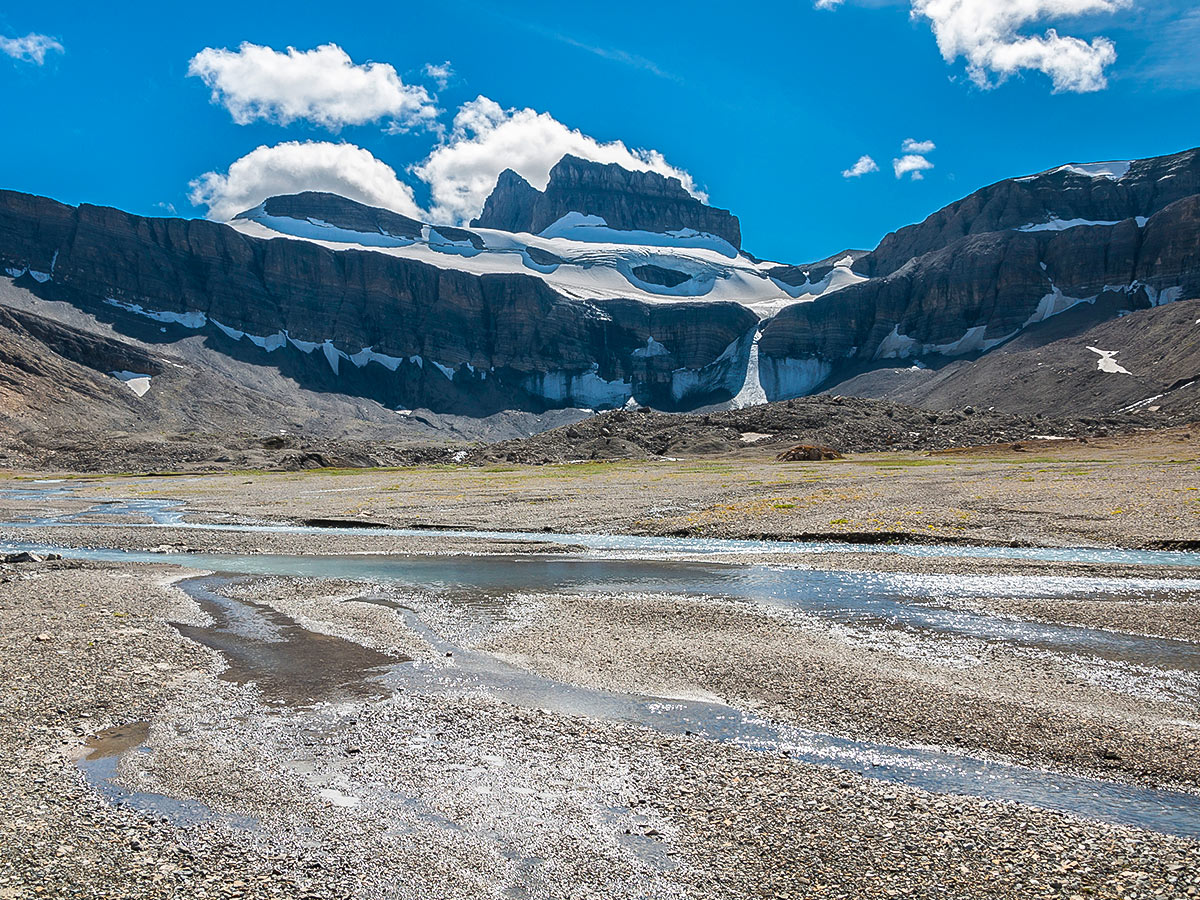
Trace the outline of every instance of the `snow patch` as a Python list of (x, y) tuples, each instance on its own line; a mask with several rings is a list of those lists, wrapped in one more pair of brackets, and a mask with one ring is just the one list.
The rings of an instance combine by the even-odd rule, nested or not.
[[(1047, 222), (1020, 226), (1012, 229), (1021, 232), (1040, 232), (1047, 231), (1058, 232), (1077, 227), (1106, 226), (1110, 227), (1120, 224), (1121, 220), (1111, 221), (1088, 220), (1079, 218), (1065, 220), (1052, 216)], [(1148, 220), (1142, 216), (1138, 216), (1133, 218), (1139, 228), (1144, 228)]]
[[(11, 277), (15, 279), (27, 274), (38, 283), (45, 283), (51, 280), (51, 274), (31, 269), (26, 267), (20, 268), (6, 267), (5, 272)], [(52, 264), (52, 270), (57, 258), (57, 252), (56, 250)]]
[(150, 387), (152, 376), (142, 373), (137, 373), (126, 370), (110, 371), (111, 376), (123, 382), (136, 396), (141, 397), (147, 393)]
[(1132, 374), (1116, 362), (1114, 358), (1119, 351), (1113, 351), (1103, 350), (1089, 345), (1087, 349), (1098, 354), (1100, 358), (1097, 363), (1097, 367), (1099, 371), (1112, 374)]
[(342, 808), (351, 808), (359, 806), (362, 801), (358, 798), (343, 793), (335, 789), (329, 788), (319, 790), (319, 796), (334, 806)]
[(881, 342), (875, 354), (875, 359), (907, 358), (916, 354), (924, 355), (931, 354), (946, 356), (958, 356), (972, 353), (989, 351), (1013, 338), (1019, 330), (999, 338), (985, 338), (987, 326), (983, 325), (971, 327), (959, 338), (953, 341), (938, 344), (922, 343), (899, 332), (899, 323), (893, 329)]
[(761, 405), (768, 402), (767, 396), (762, 384), (760, 374), (759, 343), (762, 334), (756, 330), (750, 349), (749, 358), (744, 381), (740, 390), (732, 400), (732, 408), (739, 409), (756, 405)]
[(348, 359), (358, 368), (362, 368), (370, 362), (375, 362), (394, 372), (404, 362), (403, 358), (378, 353), (371, 347), (366, 347), (354, 354), (349, 355)]
[(1124, 177), (1131, 167), (1132, 161), (1109, 161), (1085, 164), (1067, 164), (1051, 170), (1051, 173), (1064, 172), (1094, 178), (1103, 177), (1115, 181)]
[(1055, 284), (1050, 278), (1051, 292), (1043, 296), (1034, 311), (1021, 327), (1028, 327), (1057, 315), (1083, 303), (1094, 304), (1098, 296), (1083, 298), (1067, 297)]
[(808, 395), (830, 375), (833, 366), (826, 361), (815, 357), (805, 358), (778, 358), (766, 357), (759, 360), (761, 382), (768, 399), (773, 401)]
[(611, 228), (603, 217), (572, 212), (568, 212), (542, 231), (540, 235), (546, 238), (586, 242), (615, 243), (633, 245), (701, 249), (711, 250), (730, 258), (736, 258), (739, 252), (725, 240), (714, 235), (686, 228), (663, 233), (634, 230), (623, 230)]
[(452, 368), (444, 365), (434, 360), (428, 360), (431, 364), (443, 374), (448, 380), (453, 381), (455, 370)]
[(598, 365), (593, 364), (591, 369), (582, 373), (555, 371), (532, 375), (523, 380), (522, 386), (530, 393), (556, 403), (572, 402), (576, 405), (593, 409), (622, 407), (632, 398), (632, 383), (623, 380), (607, 381), (598, 375)]
[(368, 247), (404, 247), (415, 243), (413, 239), (384, 232), (362, 232), (341, 228), (319, 219), (312, 218), (300, 219), (267, 215), (263, 203), (234, 220), (255, 222), (279, 234), (305, 239), (362, 245)]
[(645, 358), (670, 355), (666, 347), (651, 336), (647, 338), (647, 343), (645, 347), (640, 347), (634, 350), (631, 355), (634, 357)]
[(1118, 410), (1117, 412), (1131, 412), (1151, 404), (1163, 398), (1166, 394), (1158, 394), (1136, 402)]
[(190, 329), (198, 329), (204, 327), (208, 320), (204, 313), (196, 311), (190, 311), (181, 313), (168, 311), (147, 310), (140, 305), (117, 300), (113, 298), (105, 298), (104, 303), (161, 323), (168, 323), (177, 324)]

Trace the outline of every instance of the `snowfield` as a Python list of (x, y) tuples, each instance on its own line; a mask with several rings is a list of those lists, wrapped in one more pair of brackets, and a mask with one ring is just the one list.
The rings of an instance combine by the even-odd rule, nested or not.
[[(316, 219), (296, 219), (266, 215), (261, 206), (227, 224), (248, 236), (270, 239), (302, 239), (335, 250), (367, 250), (476, 274), (507, 273), (535, 275), (568, 297), (582, 300), (637, 299), (646, 302), (674, 302), (699, 299), (740, 303), (766, 319), (792, 303), (807, 302), (866, 279), (850, 271), (851, 257), (844, 257), (822, 280), (793, 287), (768, 275), (779, 263), (753, 260), (719, 237), (687, 229), (665, 233), (613, 230), (602, 217), (568, 213), (536, 236), (475, 227), (469, 230), (482, 244), (482, 250), (468, 240), (452, 240), (433, 226), (425, 226), (417, 239), (386, 234), (347, 231)], [(676, 284), (660, 284), (646, 276), (653, 270), (667, 270)]]

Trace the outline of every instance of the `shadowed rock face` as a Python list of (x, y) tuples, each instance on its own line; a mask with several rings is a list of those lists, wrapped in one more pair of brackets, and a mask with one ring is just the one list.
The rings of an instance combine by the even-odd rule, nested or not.
[[(816, 377), (835, 381), (876, 366), (899, 365), (895, 360), (920, 359), (935, 366), (951, 358), (974, 358), (1000, 345), (1021, 331), (1082, 301), (1112, 314), (1200, 296), (1200, 154), (1190, 151), (1172, 156), (1132, 162), (1120, 178), (1086, 174), (1088, 167), (1071, 167), (993, 185), (939, 211), (921, 223), (887, 236), (875, 251), (856, 260), (852, 269), (875, 277), (809, 303), (786, 307), (765, 327), (759, 346), (760, 364), (766, 372), (804, 365), (813, 377), (797, 384), (807, 392)], [(1089, 224), (1053, 230), (1076, 219)]]
[(935, 212), (921, 223), (902, 228), (884, 237), (877, 248), (854, 264), (854, 270), (870, 276), (887, 275), (904, 265), (908, 260), (942, 248), (964, 237), (1046, 223), (1054, 219), (1066, 221), (1079, 219), (1096, 222), (1116, 222), (1135, 217), (1150, 217), (1181, 199), (1200, 193), (1200, 150), (1194, 149), (1172, 155), (1131, 161), (1127, 172), (1118, 178), (1087, 174), (1089, 166), (1062, 166), (1037, 175), (1008, 179), (980, 190)]
[(539, 191), (512, 170), (505, 170), (501, 175), (479, 218), (472, 221), (473, 226), (499, 229), (516, 232), (539, 233), (570, 212), (602, 217), (612, 229), (639, 230), (661, 233), (688, 228), (720, 237), (740, 249), (741, 237), (739, 220), (728, 211), (707, 206), (690, 195), (677, 178), (668, 178), (653, 172), (629, 171), (616, 164), (600, 164), (567, 155), (552, 168), (546, 191)]
[[(113, 209), (85, 205), (75, 208), (26, 194), (0, 191), (0, 266), (50, 275), (37, 289), (110, 319), (162, 333), (164, 343), (201, 332), (231, 353), (259, 355), (267, 365), (283, 365), (286, 357), (331, 358), (324, 383), (303, 386), (373, 396), (388, 404), (476, 414), (505, 409), (619, 405), (631, 398), (668, 407), (716, 401), (729, 395), (728, 376), (676, 399), (669, 385), (675, 369), (703, 371), (752, 329), (756, 316), (736, 303), (715, 303), (651, 306), (633, 301), (598, 305), (564, 298), (536, 277), (514, 274), (478, 275), (368, 251), (332, 251), (306, 241), (253, 239), (221, 224), (197, 220), (142, 218)], [(229, 338), (229, 329), (261, 338), (278, 335), (279, 348), (269, 353), (246, 338)], [(132, 306), (185, 318), (162, 325), (127, 309)], [(633, 355), (652, 338), (669, 351), (649, 359)], [(384, 363), (359, 356), (360, 364), (349, 359), (367, 347)], [(336, 205), (323, 211), (333, 216), (352, 207)]]

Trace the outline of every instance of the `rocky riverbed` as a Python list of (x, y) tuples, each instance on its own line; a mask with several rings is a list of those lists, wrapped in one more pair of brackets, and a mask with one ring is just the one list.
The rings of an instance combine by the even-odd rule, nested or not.
[[(1190, 897), (1200, 890), (1200, 842), (1027, 805), (879, 780), (868, 758), (828, 766), (622, 717), (611, 698), (650, 697), (663, 707), (721, 703), (776, 724), (900, 747), (925, 746), (1137, 790), (1161, 788), (1200, 798), (1199, 688), (1184, 642), (1197, 640), (1200, 592), (1180, 586), (1197, 568), (1114, 559), (1096, 562), (906, 554), (903, 547), (734, 550), (676, 555), (692, 583), (697, 566), (815, 578), (821, 569), (901, 579), (1103, 577), (1105, 589), (1085, 593), (968, 591), (906, 594), (906, 606), (1031, 623), (1171, 641), (1171, 665), (1015, 640), (831, 618), (821, 610), (669, 588), (503, 586), (474, 590), (462, 576), (377, 577), (369, 560), (449, 560), (516, 571), (589, 558), (569, 541), (338, 529), (338, 525), (467, 525), (475, 528), (788, 537), (881, 525), (905, 540), (971, 535), (995, 544), (1184, 544), (1193, 534), (1195, 457), (1176, 439), (1152, 446), (1059, 451), (1031, 460), (993, 454), (912, 466), (901, 456), (781, 465), (760, 457), (701, 468), (691, 463), (122, 479), (9, 482), (0, 498), (2, 518), (49, 517), (38, 527), (4, 527), (5, 541), (156, 551), (158, 563), (16, 557), (0, 566), (0, 743), (0, 896), (628, 897)], [(202, 581), (202, 552), (260, 558), (360, 560), (337, 576), (253, 575)], [(320, 522), (292, 532), (236, 530), (250, 524)], [(968, 530), (953, 526), (967, 508), (977, 516)], [(100, 500), (154, 501), (139, 508)]]

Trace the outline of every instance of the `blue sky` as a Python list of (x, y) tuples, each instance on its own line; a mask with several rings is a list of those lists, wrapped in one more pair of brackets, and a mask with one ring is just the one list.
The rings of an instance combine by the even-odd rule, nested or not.
[[(514, 110), (532, 110), (528, 143), (579, 131), (598, 143), (659, 151), (666, 167), (688, 173), (713, 204), (732, 209), (742, 220), (745, 247), (760, 256), (799, 263), (849, 247), (872, 247), (884, 234), (990, 182), (1068, 162), (1158, 155), (1200, 145), (1200, 12), (1174, 0), (1154, 4), (1117, 0), (1046, 0), (1044, 8), (1087, 13), (1020, 21), (1002, 16), (1017, 0), (858, 0), (750, 4), (516, 3), (300, 5), (209, 2), (201, 9), (129, 2), (117, 13), (98, 4), (65, 3), (0, 12), (0, 73), (7, 125), (0, 147), (0, 187), (152, 214), (206, 215), (208, 209), (189, 200), (191, 182), (213, 172), (229, 206), (251, 195), (259, 171), (247, 162), (235, 185), (228, 167), (257, 148), (289, 142), (355, 145), (379, 161), (329, 150), (321, 166), (365, 165), (359, 182), (369, 192), (389, 166), (419, 209), (452, 209), (431, 195), (431, 186), (455, 189), (493, 163), (477, 158), (492, 146), (452, 124), (462, 106), (506, 123)], [(236, 50), (245, 42), (280, 51), (336, 44), (355, 65), (387, 63), (407, 92), (425, 91), (420, 122), (393, 115), (331, 127), (319, 111), (291, 118), (276, 110), (238, 125), (228, 96), (238, 72), (212, 64), (208, 77), (189, 75), (189, 62), (207, 48)], [(906, 139), (936, 145), (918, 154), (930, 167), (896, 177), (893, 166)], [(302, 189), (308, 160), (294, 173), (279, 155), (268, 165), (275, 178)], [(413, 171), (439, 146), (451, 149), (423, 179)], [(867, 154), (880, 169), (854, 178), (841, 175)], [(16, 41), (33, 33), (57, 42), (37, 52)], [(443, 88), (425, 66), (449, 61), (452, 71)], [(1046, 44), (1050, 27), (1078, 44)], [(219, 104), (210, 98), (219, 74), (225, 91)], [(473, 202), (478, 190), (452, 208), (459, 213)], [(993, 17), (980, 25), (972, 5)]]

